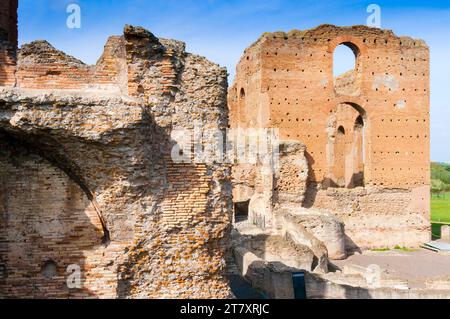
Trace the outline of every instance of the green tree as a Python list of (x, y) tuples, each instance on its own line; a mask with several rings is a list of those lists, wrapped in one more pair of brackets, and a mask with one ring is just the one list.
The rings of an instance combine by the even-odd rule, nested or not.
[(431, 166), (431, 178), (436, 180), (440, 180), (446, 184), (450, 184), (450, 166), (449, 164), (441, 163), (432, 163)]
[(443, 191), (447, 189), (449, 185), (447, 185), (442, 181), (438, 179), (432, 179), (431, 184), (431, 191), (433, 194), (437, 194), (438, 198)]

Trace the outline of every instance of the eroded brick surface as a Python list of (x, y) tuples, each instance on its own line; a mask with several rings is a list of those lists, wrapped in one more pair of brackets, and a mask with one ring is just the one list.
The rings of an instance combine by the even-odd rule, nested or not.
[[(176, 163), (170, 154), (176, 142), (172, 138), (172, 131), (193, 129), (194, 125), (222, 130), (228, 125), (226, 70), (200, 57), (187, 53), (182, 42), (157, 38), (142, 28), (126, 26), (123, 36), (110, 37), (96, 66), (90, 66), (57, 50), (44, 40), (22, 46), (9, 72), (5, 72), (5, 64), (0, 62), (0, 182), (0, 298), (28, 297), (115, 298), (227, 298), (231, 294), (224, 274), (232, 207), (229, 168), (220, 164)], [(74, 288), (67, 285), (69, 265), (81, 266), (82, 287)], [(15, 45), (8, 40), (7, 45), (15, 56)], [(4, 80), (6, 73), (15, 81)]]
[(18, 0), (5, 0), (0, 2), (0, 86), (12, 86), (16, 83), (14, 78), (16, 59), (16, 51), (18, 34), (17, 21), (17, 16)]
[[(323, 25), (314, 29), (301, 31), (266, 33), (246, 50), (237, 67), (236, 79), (229, 91), (230, 122), (232, 127), (251, 128), (279, 128), (281, 140), (295, 140), (305, 143), (309, 168), (309, 190), (304, 202), (305, 207), (328, 210), (346, 218), (346, 229), (351, 238), (352, 245), (365, 248), (402, 244), (416, 246), (429, 239), (430, 138), (429, 133), (430, 116), (429, 111), (429, 49), (423, 41), (405, 37), (397, 37), (390, 31), (362, 26), (346, 27)], [(351, 48), (357, 57), (355, 70), (333, 79), (333, 52), (339, 44), (344, 44)], [(326, 188), (349, 188), (347, 193), (331, 197)], [(368, 194), (362, 194), (358, 187), (372, 189)], [(356, 207), (346, 209), (346, 216), (340, 207), (352, 205)], [(372, 201), (373, 205), (362, 205)]]

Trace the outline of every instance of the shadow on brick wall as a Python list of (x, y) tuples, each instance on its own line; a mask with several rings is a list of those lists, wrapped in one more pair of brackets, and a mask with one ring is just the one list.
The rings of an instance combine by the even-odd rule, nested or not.
[[(95, 216), (91, 203), (82, 189), (70, 176), (48, 160), (38, 154), (43, 151), (16, 136), (0, 131), (0, 207), (0, 262), (4, 271), (0, 280), (0, 298), (91, 298), (95, 295), (82, 284), (87, 273), (85, 252), (93, 249), (102, 242), (103, 232), (99, 226), (92, 223)], [(81, 271), (80, 276), (76, 275), (70, 280), (68, 269), (75, 266)], [(81, 279), (81, 286), (77, 284), (76, 278)]]
[[(205, 291), (205, 294), (218, 295), (214, 290), (214, 282), (225, 272), (214, 263), (220, 263), (219, 254), (225, 255), (228, 244), (219, 231), (214, 236), (211, 231), (222, 226), (215, 218), (214, 211), (220, 205), (212, 203), (211, 190), (203, 190), (207, 184), (208, 189), (213, 177), (209, 165), (192, 163), (175, 163), (171, 156), (171, 152), (176, 143), (170, 136), (171, 127), (160, 127), (154, 120), (151, 112), (144, 112), (143, 122), (148, 124), (148, 147), (151, 160), (149, 173), (152, 185), (140, 198), (152, 198), (152, 205), (147, 214), (151, 226), (147, 225), (148, 230), (138, 234), (135, 244), (128, 247), (126, 259), (118, 266), (118, 283), (116, 293), (118, 298), (195, 298), (188, 285), (198, 285), (198, 291)], [(221, 231), (229, 232), (231, 228), (231, 215), (229, 228)], [(202, 285), (207, 285), (209, 289), (201, 289)], [(205, 238), (206, 232), (211, 237)], [(210, 267), (207, 262), (213, 263)], [(203, 297), (197, 294), (197, 298)]]

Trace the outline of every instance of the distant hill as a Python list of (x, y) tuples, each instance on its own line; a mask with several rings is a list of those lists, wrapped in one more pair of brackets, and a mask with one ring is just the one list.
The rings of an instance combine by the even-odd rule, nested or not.
[(432, 162), (431, 167), (432, 190), (433, 193), (437, 193), (446, 191), (450, 191), (450, 164), (442, 163)]

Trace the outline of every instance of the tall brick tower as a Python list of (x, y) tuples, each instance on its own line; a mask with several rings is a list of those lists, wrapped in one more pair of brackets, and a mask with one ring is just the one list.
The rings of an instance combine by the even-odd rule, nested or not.
[(18, 32), (17, 24), (18, 20), (17, 9), (18, 11), (18, 0), (2, 0), (0, 3), (0, 40), (5, 40), (9, 41), (12, 45), (17, 46)]
[[(230, 123), (232, 128), (278, 128), (281, 140), (301, 142), (305, 144), (309, 166), (308, 189), (304, 205), (317, 209), (332, 210), (345, 224), (345, 231), (354, 246), (370, 248), (394, 246), (401, 236), (404, 247), (414, 247), (429, 240), (430, 197), (430, 53), (425, 41), (408, 37), (398, 37), (392, 31), (362, 26), (339, 27), (328, 24), (309, 30), (294, 30), (288, 33), (266, 33), (245, 52), (237, 67), (236, 79), (229, 92)], [(353, 52), (355, 60), (354, 69), (336, 78), (333, 73), (335, 49), (342, 44)], [(366, 203), (372, 202), (370, 191), (377, 191), (377, 205), (356, 204), (357, 198)], [(255, 187), (250, 186), (243, 192), (241, 200), (255, 191)], [(350, 215), (344, 209), (358, 206)], [(397, 206), (404, 194), (408, 194), (402, 205)], [(400, 191), (393, 196), (392, 189)], [(288, 183), (294, 185), (295, 179)]]
[(1, 0), (0, 3), (0, 86), (15, 86), (16, 57), (18, 41), (18, 16), (17, 12), (18, 8), (18, 0)]

